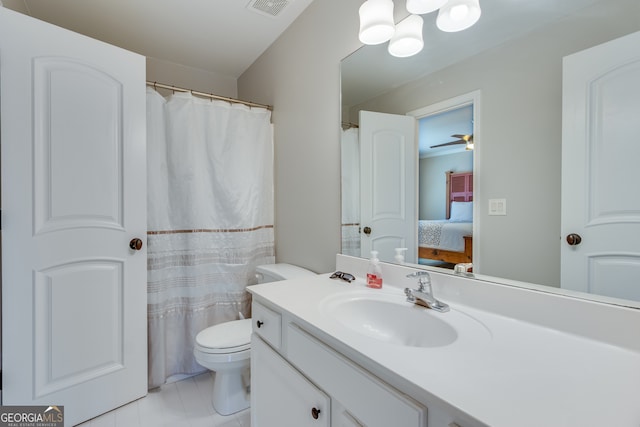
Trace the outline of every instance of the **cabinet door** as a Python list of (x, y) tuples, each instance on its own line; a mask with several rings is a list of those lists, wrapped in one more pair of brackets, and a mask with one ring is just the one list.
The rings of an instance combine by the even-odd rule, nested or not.
[(360, 422), (353, 417), (344, 406), (332, 399), (332, 427), (365, 427)]
[(329, 427), (331, 415), (329, 397), (317, 388), (260, 339), (256, 334), (252, 334), (251, 377), (251, 426), (256, 427)]
[[(427, 423), (427, 410), (419, 403), (394, 389), (304, 331), (293, 324), (287, 328), (287, 357), (301, 371), (331, 396), (332, 400), (348, 410), (349, 415), (360, 423), (369, 427), (387, 427), (391, 426), (414, 427), (425, 427)], [(337, 404), (335, 410), (340, 411), (341, 408)], [(342, 425), (347, 422), (343, 418)]]

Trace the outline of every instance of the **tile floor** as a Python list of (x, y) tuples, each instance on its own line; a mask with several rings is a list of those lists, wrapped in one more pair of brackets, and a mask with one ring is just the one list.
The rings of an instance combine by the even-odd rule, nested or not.
[(79, 425), (83, 427), (224, 427), (250, 427), (250, 409), (228, 416), (221, 416), (215, 412), (210, 402), (212, 390), (212, 374), (208, 372), (169, 384), (164, 385), (158, 389), (153, 390), (145, 397)]

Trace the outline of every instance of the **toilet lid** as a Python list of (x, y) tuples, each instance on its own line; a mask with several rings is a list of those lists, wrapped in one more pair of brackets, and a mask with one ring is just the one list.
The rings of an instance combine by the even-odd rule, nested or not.
[(196, 344), (204, 351), (214, 353), (224, 349), (228, 352), (234, 351), (239, 351), (250, 348), (250, 339), (252, 331), (251, 319), (243, 319), (241, 320), (231, 321), (212, 326), (203, 330), (196, 335)]

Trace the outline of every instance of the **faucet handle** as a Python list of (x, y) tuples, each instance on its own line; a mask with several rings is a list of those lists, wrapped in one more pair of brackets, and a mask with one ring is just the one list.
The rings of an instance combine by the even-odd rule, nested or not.
[(410, 288), (406, 288), (405, 287), (404, 292), (406, 296), (406, 300), (409, 302), (415, 302), (415, 297), (413, 296), (413, 292)]
[[(419, 271), (416, 271), (407, 275), (406, 278), (418, 278), (418, 290), (422, 292), (426, 290), (431, 294), (431, 281), (430, 277), (429, 272), (423, 270)], [(428, 289), (425, 287), (428, 286)]]

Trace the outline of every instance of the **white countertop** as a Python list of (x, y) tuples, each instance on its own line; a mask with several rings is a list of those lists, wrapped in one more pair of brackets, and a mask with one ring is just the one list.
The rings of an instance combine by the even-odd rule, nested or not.
[[(401, 289), (386, 285), (380, 290), (368, 289), (360, 278), (352, 284), (333, 279), (323, 276), (257, 285), (249, 288), (254, 297), (290, 314), (302, 327), (383, 379), (422, 402), (438, 401), (466, 414), (483, 424), (494, 427), (559, 426), (640, 426), (640, 353), (577, 335), (477, 309), (459, 302), (450, 302), (451, 313), (428, 312), (453, 325), (459, 335), (455, 343), (440, 347), (413, 347), (383, 342), (354, 331), (332, 318), (327, 312), (323, 301), (347, 293), (368, 293), (377, 298), (404, 301), (405, 297)], [(640, 325), (620, 325), (620, 328), (635, 328), (640, 332)]]

